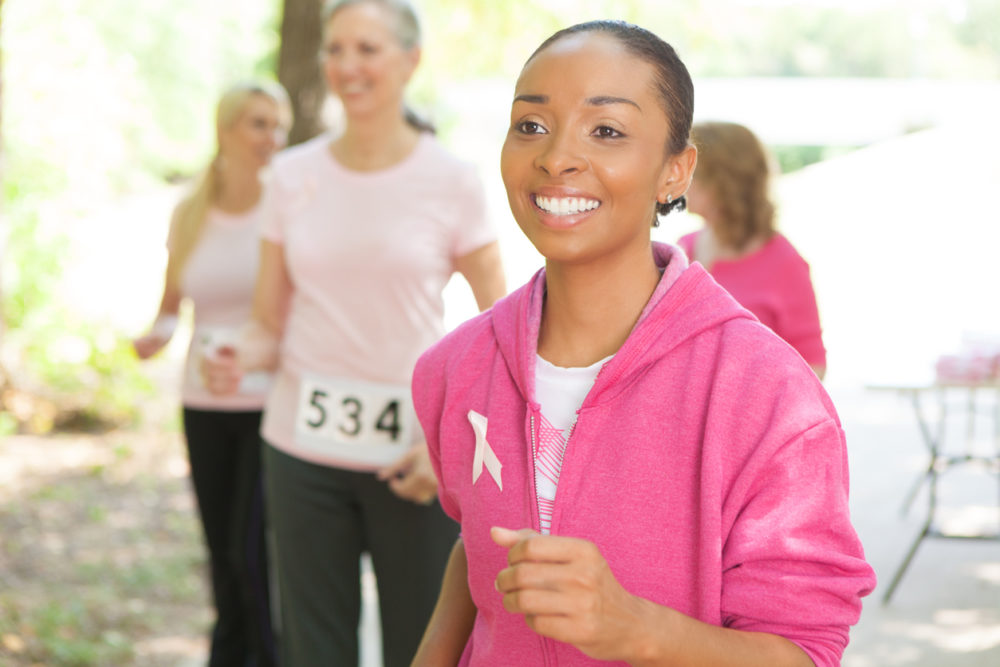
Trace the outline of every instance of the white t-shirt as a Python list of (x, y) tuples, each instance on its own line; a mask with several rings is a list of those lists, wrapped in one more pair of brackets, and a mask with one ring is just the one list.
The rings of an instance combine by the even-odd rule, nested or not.
[[(327, 134), (281, 153), (274, 162), (263, 232), (264, 239), (283, 246), (293, 292), (281, 347), (278, 377), (266, 407), (262, 434), (272, 445), (290, 454), (320, 464), (370, 471), (395, 459), (421, 437), (408, 391), (412, 372), (418, 356), (444, 334), (442, 291), (455, 270), (455, 260), (496, 240), (496, 233), (487, 216), (482, 185), (474, 168), (447, 153), (431, 135), (424, 134), (409, 157), (386, 169), (370, 172), (351, 171), (337, 162), (330, 151), (331, 137)], [(381, 437), (401, 435), (391, 446), (369, 446), (367, 437)], [(319, 425), (323, 438), (305, 440), (306, 422)], [(356, 434), (361, 439), (343, 446), (329, 442), (330, 437), (349, 440)], [(410, 431), (394, 431), (403, 423), (410, 423)], [(321, 378), (320, 384), (308, 384), (311, 375)]]
[(567, 445), (577, 418), (577, 412), (594, 383), (602, 367), (611, 357), (603, 359), (590, 366), (569, 368), (557, 367), (536, 354), (535, 393), (541, 409), (541, 420), (538, 443), (534, 461), (536, 490), (541, 530), (543, 534), (549, 534), (558, 481)]
[[(230, 214), (214, 208), (208, 211), (201, 237), (185, 263), (180, 278), (180, 292), (194, 303), (194, 330), (188, 352), (182, 384), (182, 404), (190, 408), (228, 411), (259, 410), (263, 408), (270, 385), (271, 374), (258, 372), (247, 374), (237, 394), (221, 396), (211, 394), (204, 386), (198, 369), (204, 351), (215, 346), (235, 343), (236, 332), (250, 319), (259, 259), (261, 209), (259, 205), (242, 214)], [(172, 236), (168, 240), (168, 249), (174, 245)]]

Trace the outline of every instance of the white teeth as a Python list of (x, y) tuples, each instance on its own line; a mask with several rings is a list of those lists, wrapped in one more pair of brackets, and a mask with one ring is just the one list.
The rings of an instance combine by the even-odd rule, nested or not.
[(557, 215), (571, 215), (592, 210), (600, 206), (600, 201), (591, 199), (574, 197), (559, 198), (536, 195), (535, 202), (538, 207), (547, 212)]

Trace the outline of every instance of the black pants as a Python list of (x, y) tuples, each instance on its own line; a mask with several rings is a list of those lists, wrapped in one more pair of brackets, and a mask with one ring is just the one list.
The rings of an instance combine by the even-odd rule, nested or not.
[(192, 478), (209, 554), (211, 579), (217, 618), (212, 634), (209, 667), (270, 667), (276, 664), (276, 653), (271, 626), (261, 470), (260, 411), (242, 412), (209, 411), (185, 408), (183, 414)]
[(361, 603), (359, 561), (362, 551), (370, 552), (377, 585), (382, 629), (383, 664), (387, 667), (409, 667), (436, 602), (446, 562), (458, 534), (458, 525), (444, 514), (437, 502), (427, 507), (400, 499), (376, 475), (312, 464), (265, 445), (264, 461), (269, 517), (276, 543), (275, 569), (281, 601), (281, 662), (290, 667), (351, 667), (358, 664), (358, 629)]

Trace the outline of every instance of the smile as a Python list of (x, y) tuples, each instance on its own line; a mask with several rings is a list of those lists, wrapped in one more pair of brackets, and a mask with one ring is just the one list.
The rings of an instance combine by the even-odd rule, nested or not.
[(363, 93), (367, 90), (368, 86), (363, 83), (350, 83), (342, 86), (340, 90), (341, 94), (346, 95), (355, 95)]
[(566, 197), (562, 198), (533, 195), (535, 205), (540, 209), (548, 213), (556, 215), (572, 215), (593, 210), (600, 206), (601, 202), (593, 199), (577, 197)]

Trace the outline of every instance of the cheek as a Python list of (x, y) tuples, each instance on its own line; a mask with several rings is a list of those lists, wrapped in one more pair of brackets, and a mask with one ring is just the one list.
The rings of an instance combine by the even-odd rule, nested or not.
[(522, 170), (523, 155), (523, 151), (514, 146), (512, 141), (508, 138), (504, 143), (501, 150), (500, 161), (500, 166), (501, 176), (510, 197), (511, 190), (518, 178), (519, 174)]
[(635, 156), (622, 156), (617, 159), (604, 159), (592, 162), (592, 164), (599, 164), (600, 178), (604, 185), (610, 192), (614, 193), (619, 200), (648, 202), (656, 200), (657, 165), (650, 164), (650, 160)]

